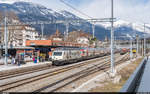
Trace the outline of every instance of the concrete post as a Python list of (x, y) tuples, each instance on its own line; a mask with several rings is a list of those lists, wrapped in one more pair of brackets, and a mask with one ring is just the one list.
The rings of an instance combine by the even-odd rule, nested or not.
[(113, 0), (111, 0), (111, 19), (112, 17), (111, 26), (111, 72), (114, 73), (114, 28), (113, 23), (114, 25), (113, 18), (114, 18), (113, 11)]

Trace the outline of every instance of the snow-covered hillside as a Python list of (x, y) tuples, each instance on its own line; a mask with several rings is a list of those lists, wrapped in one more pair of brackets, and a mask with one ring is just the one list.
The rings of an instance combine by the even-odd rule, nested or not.
[[(116, 28), (127, 27), (133, 29), (135, 31), (144, 32), (144, 24), (140, 23), (132, 23), (127, 21), (121, 20), (117, 20), (119, 21), (114, 22), (114, 27)], [(111, 25), (110, 22), (106, 22), (108, 23), (99, 23), (99, 25), (105, 27), (103, 28), (109, 29)], [(145, 24), (145, 32), (149, 34), (150, 34), (150, 24)]]

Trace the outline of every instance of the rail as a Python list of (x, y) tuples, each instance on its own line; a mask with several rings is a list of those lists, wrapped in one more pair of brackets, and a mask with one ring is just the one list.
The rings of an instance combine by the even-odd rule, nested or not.
[[(62, 79), (50, 84), (47, 86), (46, 86), (34, 91), (35, 92), (56, 92), (60, 89), (63, 88), (71, 83), (72, 83), (80, 79), (84, 79), (83, 78), (88, 76), (92, 74), (97, 72), (104, 71), (108, 70), (110, 67), (110, 59), (102, 63), (99, 63), (99, 64), (88, 67), (87, 68), (76, 73), (68, 76)], [(127, 55), (123, 56), (120, 60), (119, 58), (116, 62), (116, 65), (120, 64), (129, 59)]]
[(140, 64), (136, 69), (134, 72), (126, 82), (120, 91), (121, 92), (136, 92), (137, 87), (140, 79), (141, 78), (146, 64), (147, 60), (147, 58), (145, 57)]

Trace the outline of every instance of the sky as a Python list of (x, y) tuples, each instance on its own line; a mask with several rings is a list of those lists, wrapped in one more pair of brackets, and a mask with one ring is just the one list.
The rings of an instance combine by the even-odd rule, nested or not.
[[(118, 20), (119, 19), (131, 22), (135, 22), (148, 23), (150, 20), (149, 16), (150, 14), (149, 9), (150, 11), (150, 0), (114, 0), (114, 18), (115, 16)], [(90, 16), (94, 18), (108, 18), (112, 16), (110, 16), (111, 10), (111, 0), (63, 0), (66, 2), (77, 8), (77, 9)], [(0, 2), (7, 2), (11, 3), (15, 1), (28, 1), (36, 3), (41, 4), (56, 11), (62, 10), (66, 10), (71, 12), (83, 18), (87, 18), (87, 17), (81, 14), (74, 10), (62, 3), (58, 0), (0, 0)]]

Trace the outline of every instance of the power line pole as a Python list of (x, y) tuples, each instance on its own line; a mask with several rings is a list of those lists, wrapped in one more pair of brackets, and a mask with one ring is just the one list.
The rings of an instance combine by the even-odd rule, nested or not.
[(144, 56), (144, 38), (142, 41), (142, 56)]
[(95, 23), (93, 23), (92, 26), (93, 38), (94, 40), (95, 36)]
[(144, 24), (144, 57), (146, 54), (146, 44), (145, 31), (145, 22)]
[(8, 44), (7, 40), (8, 42), (7, 38), (8, 40), (7, 36), (8, 38), (7, 33), (7, 24), (6, 11), (5, 12), (5, 17), (4, 21), (5, 29), (4, 39), (5, 43), (5, 65), (7, 65), (8, 59), (7, 61), (8, 52), (8, 48), (7, 45), (8, 47), (7, 43)]
[(143, 39), (141, 39), (141, 54), (143, 57)]
[(113, 17), (114, 19), (113, 15), (114, 17), (113, 12), (113, 0), (111, 0), (111, 19), (112, 17), (111, 26), (111, 72), (114, 73), (114, 30), (113, 23), (114, 25), (113, 21)]
[(68, 40), (69, 30), (69, 24), (70, 23), (66, 22), (66, 30), (65, 35), (66, 33), (65, 38), (65, 40)]
[(45, 24), (41, 23), (41, 31), (42, 35), (41, 39), (43, 39), (43, 35), (44, 29), (44, 25)]
[(133, 56), (132, 49), (132, 37), (130, 35), (130, 59), (131, 61)]
[(114, 37), (115, 44), (114, 42), (116, 48), (117, 46), (117, 37)]
[(140, 36), (136, 35), (137, 45), (137, 56), (139, 52), (139, 37)]

